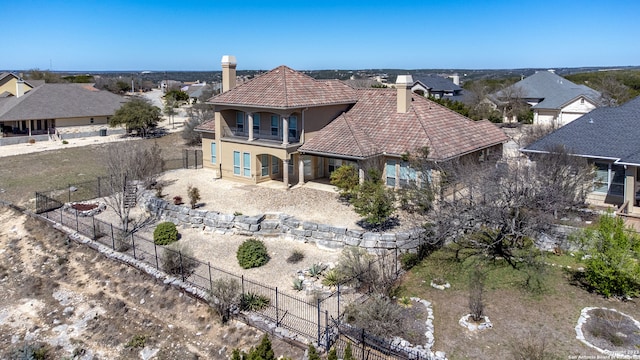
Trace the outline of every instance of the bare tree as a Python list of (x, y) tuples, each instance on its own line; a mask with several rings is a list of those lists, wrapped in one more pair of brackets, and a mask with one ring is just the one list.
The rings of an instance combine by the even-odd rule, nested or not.
[(188, 118), (181, 135), (187, 145), (200, 145), (202, 140), (201, 133), (195, 131), (196, 127), (206, 122), (214, 119), (215, 111), (213, 105), (204, 103), (197, 102), (186, 110)]
[(525, 158), (508, 163), (463, 163), (459, 161), (442, 165), (438, 192), (440, 196), (430, 214), (429, 233), (430, 244), (441, 244), (452, 242), (458, 245), (458, 249), (474, 249), (470, 254), (482, 254), (495, 258), (502, 258), (513, 267), (517, 267), (515, 259), (531, 248), (533, 241), (540, 232), (548, 229), (559, 215), (583, 205), (589, 187), (593, 178), (593, 169), (583, 159), (568, 155), (564, 149), (550, 149), (550, 154), (538, 155), (534, 164)]
[(525, 98), (524, 90), (518, 86), (511, 85), (505, 88), (499, 92), (499, 98), (502, 102), (500, 106), (506, 119), (510, 121), (515, 118), (519, 121), (529, 120), (530, 107)]
[(632, 98), (632, 94), (629, 87), (620, 82), (613, 74), (609, 74), (598, 79), (592, 84), (596, 89), (601, 92), (601, 101), (603, 101), (606, 106), (616, 106), (626, 102)]
[(130, 219), (131, 209), (139, 200), (142, 193), (138, 187), (144, 188), (152, 182), (153, 177), (161, 172), (164, 164), (159, 146), (155, 143), (151, 146), (140, 141), (127, 141), (121, 143), (113, 144), (108, 148), (106, 159), (100, 159), (105, 163), (108, 179), (107, 183), (111, 195), (106, 198), (107, 206), (111, 208), (120, 219), (121, 227), (125, 233), (134, 231), (144, 223), (144, 219)]

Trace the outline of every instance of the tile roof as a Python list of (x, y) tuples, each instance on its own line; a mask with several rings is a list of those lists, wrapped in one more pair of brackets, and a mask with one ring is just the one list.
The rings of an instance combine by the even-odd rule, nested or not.
[(555, 146), (560, 145), (564, 146), (570, 154), (586, 157), (616, 159), (619, 163), (640, 165), (640, 96), (618, 107), (608, 107), (598, 108), (566, 125), (525, 148), (520, 151), (527, 152), (546, 152)]
[(301, 153), (323, 153), (362, 158), (377, 154), (401, 155), (408, 152), (414, 152), (421, 147), (428, 146), (430, 150), (430, 159), (436, 161), (446, 160), (507, 141), (506, 135), (499, 129), (487, 121), (476, 122), (416, 94), (412, 94), (412, 103), (409, 113), (397, 113), (396, 89), (363, 89), (358, 91), (358, 101), (351, 109), (321, 130), (299, 148)]
[(292, 109), (304, 107), (322, 106), (332, 104), (341, 104), (354, 103), (356, 98), (354, 89), (337, 80), (325, 81), (320, 81), (285, 66), (280, 66), (209, 100), (210, 103), (218, 105), (235, 105), (279, 109)]
[(111, 115), (126, 101), (123, 97), (104, 91), (99, 90), (88, 84), (44, 84), (31, 90), (21, 97), (0, 98), (0, 121), (61, 118), (96, 116), (106, 116)]
[[(521, 92), (521, 97), (528, 99), (540, 99), (541, 101), (532, 108), (540, 109), (559, 109), (571, 101), (583, 96), (592, 101), (597, 106), (601, 105), (601, 93), (584, 85), (578, 85), (550, 71), (540, 71), (511, 85), (510, 88), (519, 88)], [(500, 91), (494, 94), (497, 98), (504, 96), (504, 91)]]
[(215, 123), (214, 119), (211, 119), (211, 120), (204, 122), (201, 124), (195, 127), (194, 130), (199, 131), (205, 132), (209, 132), (214, 133), (215, 131)]

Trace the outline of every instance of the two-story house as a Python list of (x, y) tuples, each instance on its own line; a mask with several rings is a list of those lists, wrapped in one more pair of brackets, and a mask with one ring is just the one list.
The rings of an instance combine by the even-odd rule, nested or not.
[(429, 161), (445, 161), (464, 156), (481, 160), (491, 155), (501, 156), (502, 144), (508, 140), (502, 131), (487, 121), (475, 122), (410, 91), (414, 82), (410, 76), (399, 76), (395, 89), (355, 89), (337, 80), (317, 80), (284, 66), (280, 66), (235, 88), (235, 57), (225, 56), (222, 61), (223, 73), (223, 93), (210, 99), (209, 103), (215, 105), (215, 119), (198, 127), (203, 135), (204, 166), (215, 170), (215, 176), (250, 183), (257, 183), (269, 180), (282, 180), (284, 187), (327, 176), (342, 164), (355, 164), (363, 179), (365, 164), (374, 159), (381, 164), (388, 185), (396, 186), (417, 176), (409, 168), (404, 156), (426, 146), (430, 149)]

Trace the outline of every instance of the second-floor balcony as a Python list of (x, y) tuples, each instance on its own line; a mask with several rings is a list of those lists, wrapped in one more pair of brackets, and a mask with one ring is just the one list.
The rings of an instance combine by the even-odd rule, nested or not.
[(248, 141), (263, 142), (272, 145), (288, 145), (300, 143), (300, 133), (296, 130), (289, 130), (285, 139), (281, 131), (274, 131), (258, 129), (254, 129), (251, 133), (248, 128), (230, 127), (224, 127), (223, 132), (223, 139), (231, 139), (243, 141)]

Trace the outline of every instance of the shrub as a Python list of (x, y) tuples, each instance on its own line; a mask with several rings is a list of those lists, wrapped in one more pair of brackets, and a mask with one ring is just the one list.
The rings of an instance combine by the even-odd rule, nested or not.
[(390, 301), (387, 297), (377, 295), (372, 297), (364, 303), (353, 303), (348, 305), (345, 311), (346, 318), (348, 322), (359, 328), (365, 328), (376, 336), (381, 337), (399, 336), (404, 338), (405, 328), (402, 315), (402, 308), (395, 302)]
[(293, 280), (293, 289), (297, 291), (300, 291), (304, 289), (304, 283), (302, 279), (297, 278)]
[(158, 182), (154, 187), (156, 192), (155, 195), (156, 197), (161, 198), (165, 195), (162, 194), (163, 188), (163, 184), (162, 184)]
[(328, 353), (327, 358), (327, 360), (338, 360), (337, 351), (335, 347), (332, 347)]
[(261, 266), (265, 264), (269, 261), (269, 256), (266, 247), (262, 241), (252, 238), (251, 238), (244, 241), (239, 247), (237, 251), (237, 258), (240, 266), (245, 269), (257, 267)]
[(406, 271), (410, 270), (411, 269), (420, 263), (420, 259), (418, 254), (416, 253), (412, 253), (406, 252), (408, 253), (403, 253), (400, 257), (401, 267)]
[(308, 348), (308, 355), (307, 359), (310, 360), (321, 360), (321, 358), (316, 349), (311, 343), (309, 343)]
[(162, 257), (162, 269), (167, 273), (173, 275), (181, 275), (188, 278), (195, 270), (199, 263), (193, 256), (192, 250), (182, 243), (173, 243), (166, 247)]
[(322, 281), (322, 284), (326, 286), (336, 286), (342, 281), (342, 277), (338, 270), (334, 268), (325, 273), (324, 277)]
[(190, 200), (190, 204), (192, 209), (195, 209), (198, 202), (201, 198), (200, 196), (199, 189), (196, 187), (188, 186), (188, 188), (187, 192)]
[(130, 341), (125, 345), (125, 348), (144, 348), (146, 343), (147, 337), (144, 335), (134, 335)]
[(222, 279), (217, 279), (212, 282), (212, 289), (210, 292), (210, 298), (209, 302), (219, 316), (222, 323), (226, 323), (229, 319), (231, 314), (231, 308), (239, 302), (240, 292), (240, 287), (238, 281), (232, 278), (220, 278)]
[(584, 326), (585, 332), (596, 338), (606, 341), (613, 347), (628, 347), (637, 344), (640, 338), (640, 334), (637, 327), (632, 320), (623, 314), (609, 309), (598, 308), (588, 311), (589, 317)]
[(353, 356), (352, 351), (351, 342), (348, 342), (343, 355), (343, 360), (355, 360)]
[(179, 234), (175, 224), (171, 222), (161, 222), (155, 229), (153, 234), (154, 240), (155, 245), (168, 245), (178, 240), (178, 236)]
[(510, 344), (512, 359), (519, 360), (542, 360), (559, 359), (561, 358), (549, 352), (545, 337), (537, 336), (529, 333), (526, 338), (513, 339)]
[(309, 275), (317, 279), (321, 274), (324, 269), (324, 268), (321, 264), (315, 263), (317, 264), (313, 264), (308, 270)]
[(364, 221), (367, 225), (378, 228), (382, 228), (390, 219), (395, 210), (395, 194), (393, 190), (386, 187), (384, 183), (380, 180), (380, 174), (374, 170), (370, 170), (369, 179), (363, 182), (358, 188), (353, 197), (351, 197), (350, 202), (353, 206), (356, 213), (364, 217)]
[(35, 144), (36, 140), (32, 138), (31, 137), (28, 141), (29, 144)]
[(173, 199), (174, 205), (179, 205), (183, 204), (183, 201), (181, 196), (174, 196)]
[(270, 300), (268, 297), (254, 293), (249, 292), (242, 295), (240, 301), (240, 306), (241, 310), (246, 311), (259, 311), (265, 308), (270, 305)]
[(359, 185), (359, 178), (357, 169), (352, 165), (343, 165), (330, 174), (330, 183), (338, 188), (340, 192), (340, 196), (343, 198), (348, 199), (355, 193)]
[(293, 264), (298, 263), (304, 259), (304, 253), (299, 250), (293, 250), (287, 259), (286, 258), (287, 263), (291, 263)]
[(62, 143), (64, 145), (68, 144), (69, 142), (67, 140), (63, 140)]

